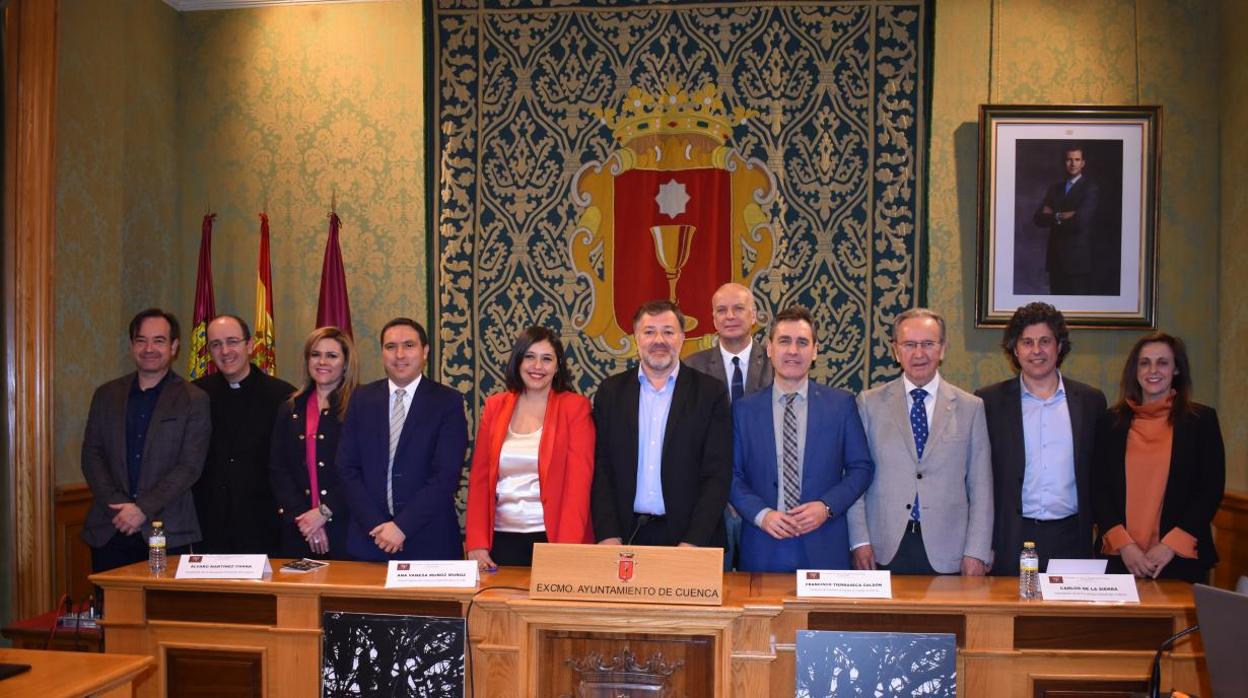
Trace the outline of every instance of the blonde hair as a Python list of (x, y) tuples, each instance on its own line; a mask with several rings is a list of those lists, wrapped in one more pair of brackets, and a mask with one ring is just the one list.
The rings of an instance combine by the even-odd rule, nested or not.
[(358, 360), (351, 337), (338, 327), (326, 326), (312, 331), (306, 338), (303, 351), (305, 379), (304, 384), (290, 396), (289, 401), (292, 406), (299, 397), (315, 389), (315, 382), (306, 368), (314, 346), (323, 339), (330, 339), (338, 342), (342, 350), (344, 361), (344, 370), (341, 383), (332, 393), (331, 398), (337, 401), (336, 417), (340, 422), (345, 416), (352, 393), (358, 387), (359, 379)]

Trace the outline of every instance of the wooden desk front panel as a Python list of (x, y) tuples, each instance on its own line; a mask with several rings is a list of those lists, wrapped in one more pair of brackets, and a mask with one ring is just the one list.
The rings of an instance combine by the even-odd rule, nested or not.
[[(952, 632), (959, 638), (959, 695), (1028, 698), (1045, 686), (1064, 687), (1097, 681), (1126, 686), (1145, 678), (1155, 641), (1195, 621), (1190, 588), (1179, 583), (1141, 582), (1139, 605), (1050, 604), (1018, 601), (1015, 580), (894, 577), (892, 600), (796, 599), (793, 575), (726, 575), (724, 606), (692, 607), (531, 600), (516, 587), (527, 588), (527, 570), (505, 570), (485, 578), (485, 590), (384, 590), (384, 566), (339, 562), (310, 575), (280, 575), (262, 582), (206, 582), (154, 577), (139, 569), (106, 573), (95, 578), (109, 593), (105, 625), (108, 650), (156, 656), (159, 671), (140, 685), (140, 696), (162, 695), (168, 648), (258, 653), (262, 692), (272, 696), (306, 696), (318, 693), (322, 610), (467, 615), (470, 647), (468, 667), (476, 696), (507, 698), (565, 692), (568, 667), (562, 660), (589, 648), (616, 651), (626, 645), (640, 655), (653, 649), (687, 654), (686, 694), (700, 684), (713, 696), (778, 696), (794, 694), (796, 632), (802, 628)], [(1163, 662), (1163, 684), (1209, 694), (1199, 675), (1203, 651), (1198, 642), (1183, 640)], [(179, 608), (179, 599), (222, 611), (227, 601), (232, 608), (213, 617)]]

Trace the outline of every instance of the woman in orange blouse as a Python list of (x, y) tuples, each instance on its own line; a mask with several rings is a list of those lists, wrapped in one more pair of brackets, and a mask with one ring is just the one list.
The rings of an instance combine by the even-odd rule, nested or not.
[(530, 566), (534, 542), (594, 543), (589, 511), (589, 494), (593, 475), (595, 435), (589, 400), (573, 391), (559, 336), (544, 327), (531, 326), (517, 337), (506, 371), (506, 391), (487, 398), (476, 439), (469, 481), (465, 538), (466, 558), (477, 561), (482, 570), (501, 565)]
[(1102, 537), (1102, 552), (1109, 556), (1108, 572), (1208, 583), (1209, 571), (1217, 561), (1210, 525), (1223, 497), (1225, 474), (1224, 447), (1215, 409), (1191, 401), (1192, 382), (1185, 345), (1180, 338), (1159, 332), (1141, 338), (1132, 349), (1123, 370), (1119, 399), (1102, 421), (1097, 440), (1095, 511)]

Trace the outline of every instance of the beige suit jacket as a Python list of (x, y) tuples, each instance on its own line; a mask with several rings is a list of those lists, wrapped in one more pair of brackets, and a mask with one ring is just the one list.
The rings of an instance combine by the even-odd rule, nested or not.
[(959, 573), (963, 556), (970, 556), (990, 564), (993, 517), (991, 451), (982, 399), (940, 380), (923, 458), (918, 458), (909, 419), (909, 407), (901, 377), (889, 383), (860, 393), (857, 402), (875, 464), (875, 477), (866, 493), (848, 511), (851, 548), (870, 543), (877, 563), (886, 564), (895, 556), (909, 519), (915, 493), (919, 493), (923, 541), (931, 566), (940, 573)]

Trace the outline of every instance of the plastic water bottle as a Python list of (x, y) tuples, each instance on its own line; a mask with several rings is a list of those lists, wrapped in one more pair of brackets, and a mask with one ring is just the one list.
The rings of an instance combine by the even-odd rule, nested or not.
[(1019, 599), (1025, 600), (1039, 599), (1041, 597), (1039, 587), (1039, 559), (1035, 544), (1031, 541), (1026, 541), (1020, 554), (1019, 573)]
[(159, 574), (165, 571), (167, 566), (166, 555), (166, 539), (162, 521), (152, 521), (152, 533), (149, 538), (149, 569), (154, 574)]

